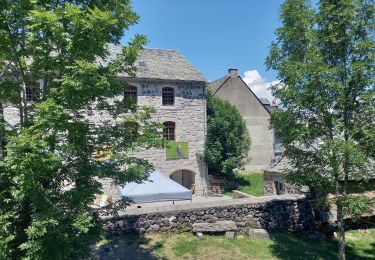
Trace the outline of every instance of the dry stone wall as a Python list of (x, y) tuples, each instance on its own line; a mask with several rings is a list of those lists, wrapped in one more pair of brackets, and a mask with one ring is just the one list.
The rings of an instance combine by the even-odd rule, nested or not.
[(173, 210), (164, 210), (158, 209), (140, 212), (139, 213), (131, 212), (115, 218), (107, 218), (104, 222), (105, 227), (109, 234), (115, 236), (119, 236), (131, 232), (139, 233), (160, 232), (191, 232), (193, 223), (214, 223), (218, 221), (232, 220), (236, 223), (240, 232), (245, 232), (250, 228), (262, 228), (268, 230), (286, 230), (298, 233), (308, 233), (316, 231), (317, 225), (312, 207), (308, 200), (303, 196), (284, 195), (276, 197), (264, 197), (261, 199), (254, 199), (250, 198), (233, 200), (225, 202), (221, 201), (210, 206), (209, 203), (203, 203), (199, 205), (182, 205)]

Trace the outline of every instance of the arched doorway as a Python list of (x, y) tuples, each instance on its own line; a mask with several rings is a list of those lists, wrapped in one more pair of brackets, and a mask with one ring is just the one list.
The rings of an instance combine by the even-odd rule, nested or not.
[(195, 173), (191, 171), (187, 170), (178, 170), (176, 171), (170, 175), (170, 178), (181, 185), (187, 188), (188, 189), (192, 189), (195, 184)]

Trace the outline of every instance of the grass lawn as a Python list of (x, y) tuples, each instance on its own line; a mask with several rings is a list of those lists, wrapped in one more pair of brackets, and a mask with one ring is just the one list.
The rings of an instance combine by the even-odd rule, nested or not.
[[(263, 196), (264, 194), (264, 178), (263, 173), (257, 172), (252, 172), (248, 173), (241, 173), (237, 174), (235, 180), (239, 185), (239, 186), (238, 190), (251, 195), (256, 196)], [(228, 190), (223, 190), (223, 194), (231, 196), (233, 195), (232, 191)]]
[[(317, 241), (307, 240), (297, 236), (287, 233), (279, 233), (275, 234), (273, 239), (264, 239), (256, 240), (246, 236), (237, 236), (234, 240), (229, 240), (222, 236), (211, 236), (205, 235), (203, 240), (199, 240), (190, 233), (188, 234), (156, 234), (139, 237), (127, 237), (117, 241), (111, 242), (117, 245), (117, 249), (107, 250), (113, 259), (337, 259), (337, 243), (336, 239), (324, 239)], [(375, 259), (375, 229), (370, 229), (366, 230), (352, 231), (347, 232), (347, 259)], [(100, 255), (106, 259), (106, 255)]]

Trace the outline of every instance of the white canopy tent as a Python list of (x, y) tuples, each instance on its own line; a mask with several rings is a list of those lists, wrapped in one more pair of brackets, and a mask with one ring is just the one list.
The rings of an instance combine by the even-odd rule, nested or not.
[(122, 187), (118, 185), (118, 192), (120, 197), (128, 197), (132, 199), (135, 203), (149, 203), (154, 202), (173, 201), (188, 200), (192, 200), (192, 192), (188, 189), (167, 177), (167, 176), (157, 170), (155, 170), (150, 173), (149, 178), (141, 183), (131, 182)]

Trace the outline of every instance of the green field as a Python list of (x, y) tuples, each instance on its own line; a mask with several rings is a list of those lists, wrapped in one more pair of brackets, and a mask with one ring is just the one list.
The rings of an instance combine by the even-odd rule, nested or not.
[[(113, 259), (219, 259), (337, 259), (337, 240), (334, 238), (327, 238), (316, 241), (310, 240), (287, 233), (279, 233), (273, 234), (273, 239), (262, 239), (256, 240), (244, 235), (236, 236), (234, 240), (229, 240), (222, 236), (211, 236), (205, 235), (203, 239), (199, 240), (192, 234), (157, 234), (142, 236), (131, 236), (110, 242), (112, 246), (104, 245), (107, 250), (100, 250), (104, 253), (98, 255), (104, 257), (110, 254)], [(347, 259), (375, 259), (375, 229), (370, 229), (366, 230), (352, 231), (347, 232)], [(114, 243), (117, 247), (113, 248)]]
[[(248, 173), (238, 173), (235, 178), (234, 181), (236, 181), (239, 185), (239, 186), (238, 190), (253, 196), (263, 196), (264, 194), (264, 178), (263, 173), (257, 172), (252, 172)], [(234, 193), (230, 190), (223, 190), (222, 193), (226, 195), (232, 196), (233, 194)]]
[(166, 147), (166, 158), (167, 160), (180, 159), (187, 159), (189, 154), (188, 145), (188, 143), (186, 142), (168, 142), (168, 143)]

